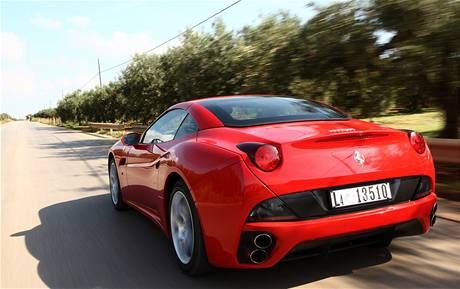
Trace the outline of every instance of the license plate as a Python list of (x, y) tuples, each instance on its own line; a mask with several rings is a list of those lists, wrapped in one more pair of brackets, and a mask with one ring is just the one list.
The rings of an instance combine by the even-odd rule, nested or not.
[(376, 184), (345, 189), (335, 190), (330, 192), (331, 202), (333, 208), (345, 207), (355, 205), (374, 202), (391, 199), (392, 196), (389, 183), (379, 183), (381, 184)]

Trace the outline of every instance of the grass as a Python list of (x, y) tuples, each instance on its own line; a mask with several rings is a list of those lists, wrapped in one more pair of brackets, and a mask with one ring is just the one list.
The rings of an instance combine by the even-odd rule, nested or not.
[(78, 130), (85, 132), (89, 132), (94, 133), (101, 135), (105, 135), (110, 136), (114, 138), (119, 138), (123, 135), (123, 131), (118, 131), (112, 130), (112, 131), (104, 129), (95, 130), (90, 128), (89, 126), (84, 124), (80, 124), (77, 122), (70, 121), (64, 122), (58, 122), (54, 124), (49, 121), (48, 119), (43, 119), (37, 118), (33, 120), (48, 125), (54, 125), (65, 128), (69, 129)]
[(107, 135), (116, 138), (121, 138), (123, 134), (123, 131), (112, 130), (112, 131), (104, 129), (101, 129), (95, 132), (95, 133), (103, 135)]
[(82, 129), (80, 128), (83, 127), (78, 124), (74, 122), (67, 122), (63, 123), (59, 126), (71, 129), (77, 129), (75, 130)]
[(123, 131), (111, 130), (105, 129), (93, 130), (86, 125), (81, 125), (75, 122), (65, 122), (60, 125), (61, 127), (88, 132), (96, 133), (97, 134), (110, 136), (114, 138), (121, 138), (123, 134)]
[(436, 137), (442, 129), (444, 125), (444, 117), (442, 112), (438, 111), (430, 111), (426, 112), (411, 114), (401, 114), (389, 116), (383, 116), (364, 119), (364, 120), (398, 129), (403, 129), (401, 128), (410, 129), (419, 132), (426, 137)]
[(14, 121), (10, 119), (2, 119), (1, 121), (0, 119), (0, 124), (8, 123), (9, 122)]
[(376, 123), (382, 125), (398, 129), (410, 129), (422, 133), (426, 137), (436, 137), (442, 129), (444, 124), (444, 120), (443, 113), (439, 111), (430, 111), (426, 112), (419, 113), (413, 114), (401, 114), (390, 116), (384, 116), (365, 119), (364, 120)]

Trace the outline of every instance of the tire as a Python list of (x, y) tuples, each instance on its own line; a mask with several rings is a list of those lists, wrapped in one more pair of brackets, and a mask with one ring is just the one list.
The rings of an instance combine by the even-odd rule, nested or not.
[(171, 234), (171, 242), (178, 264), (182, 271), (191, 276), (201, 275), (209, 271), (211, 268), (208, 262), (200, 224), (195, 206), (189, 190), (183, 181), (178, 181), (173, 187), (169, 203), (169, 219)]
[(114, 159), (111, 159), (109, 169), (109, 184), (111, 200), (113, 205), (116, 210), (125, 210), (129, 207), (123, 202), (121, 191), (116, 164)]

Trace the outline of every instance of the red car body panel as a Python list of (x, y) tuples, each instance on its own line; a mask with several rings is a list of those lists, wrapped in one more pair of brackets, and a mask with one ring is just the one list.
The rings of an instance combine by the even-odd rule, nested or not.
[[(434, 188), (434, 165), (428, 148), (422, 155), (415, 152), (408, 139), (407, 133), (358, 120), (306, 121), (238, 128), (227, 127), (197, 100), (178, 104), (169, 109), (184, 109), (192, 115), (200, 131), (165, 143), (151, 144), (125, 145), (120, 141), (113, 146), (108, 154), (116, 160), (123, 200), (156, 222), (168, 236), (170, 235), (168, 223), (168, 195), (171, 183), (180, 178), (185, 182), (191, 192), (201, 224), (207, 255), (210, 263), (217, 267), (240, 268), (263, 268), (273, 266), (291, 251), (298, 243), (358, 232), (418, 219), (425, 233), (430, 228), (430, 214), (436, 202), (434, 191), (424, 198), (367, 210), (312, 219), (281, 222), (247, 222), (247, 217), (257, 204), (271, 198), (308, 190), (407, 176), (428, 176)], [(277, 241), (266, 262), (259, 264), (240, 263), (237, 255), (242, 231), (262, 231), (271, 233)], [(275, 145), (281, 149), (282, 163), (272, 172), (264, 172), (256, 167), (246, 154), (239, 150), (236, 145), (243, 142), (261, 142)], [(353, 159), (353, 153), (357, 148), (366, 155), (366, 166), (359, 166)]]
[[(369, 180), (385, 179), (405, 175), (433, 175), (434, 167), (424, 165), (432, 161), (430, 152), (420, 156), (416, 153), (407, 140), (407, 135), (399, 131), (352, 119), (347, 121), (335, 121), (299, 122), (289, 124), (262, 126), (241, 129), (223, 128), (206, 130), (200, 133), (200, 141), (212, 143), (216, 145), (238, 153), (238, 148), (234, 145), (242, 142), (250, 141), (280, 144), (284, 162), (273, 172), (265, 172), (258, 169), (249, 159), (246, 155), (242, 156), (253, 172), (278, 195), (282, 195), (314, 188), (319, 188), (359, 182), (364, 179)], [(356, 166), (352, 155), (357, 148), (366, 155), (366, 167)], [(336, 130), (341, 128), (354, 129), (353, 133), (339, 133), (331, 134), (329, 130)], [(223, 139), (218, 135), (227, 135)]]
[[(271, 232), (276, 236), (287, 236), (280, 245), (275, 247), (270, 258), (262, 267), (269, 267), (275, 264), (291, 249), (297, 244), (305, 240), (314, 240), (357, 232), (365, 231), (371, 229), (404, 222), (408, 220), (418, 219), (422, 224), (424, 232), (428, 231), (430, 227), (430, 213), (437, 197), (431, 193), (429, 196), (419, 200), (388, 207), (356, 213), (323, 218), (318, 220), (294, 222), (276, 223), (248, 223), (244, 230), (266, 231)], [(245, 264), (247, 268), (253, 268), (253, 264)]]

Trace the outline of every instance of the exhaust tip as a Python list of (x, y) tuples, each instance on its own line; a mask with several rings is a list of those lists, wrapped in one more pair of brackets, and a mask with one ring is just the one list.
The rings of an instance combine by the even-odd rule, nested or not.
[(266, 251), (261, 249), (256, 249), (250, 253), (249, 257), (252, 263), (257, 264), (259, 264), (263, 262), (267, 259), (268, 255)]
[(261, 249), (265, 249), (271, 246), (273, 241), (271, 236), (268, 234), (264, 234), (266, 233), (257, 235), (254, 239), (254, 243), (257, 248)]

